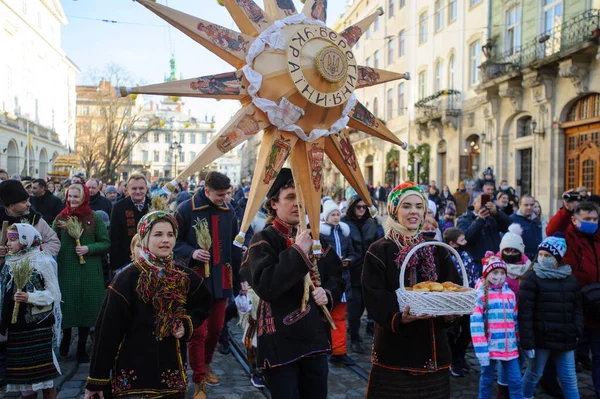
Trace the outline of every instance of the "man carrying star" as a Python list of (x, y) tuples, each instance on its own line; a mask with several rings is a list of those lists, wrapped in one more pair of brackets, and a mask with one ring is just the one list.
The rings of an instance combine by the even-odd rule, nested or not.
[[(258, 341), (257, 354), (257, 365), (262, 368), (273, 398), (298, 398), (325, 399), (327, 395), (328, 364), (326, 355), (331, 353), (331, 340), (330, 329), (319, 307), (325, 305), (330, 310), (340, 301), (345, 283), (341, 276), (342, 264), (334, 250), (322, 239), (323, 254), (313, 263), (311, 234), (309, 230), (298, 233), (300, 217), (296, 192), (290, 169), (283, 168), (268, 193), (265, 205), (270, 215), (266, 228), (254, 235), (241, 268), (241, 277), (248, 282), (261, 299), (259, 304), (257, 330)], [(304, 291), (304, 278), (308, 272), (316, 288), (312, 292), (305, 310), (301, 310)]]

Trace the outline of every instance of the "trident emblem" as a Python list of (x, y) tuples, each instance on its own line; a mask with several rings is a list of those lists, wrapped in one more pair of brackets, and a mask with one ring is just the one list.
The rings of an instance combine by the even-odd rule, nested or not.
[(341, 60), (340, 61), (339, 57), (335, 57), (331, 54), (327, 56), (327, 70), (328, 70), (330, 74), (335, 75), (337, 74), (340, 64)]

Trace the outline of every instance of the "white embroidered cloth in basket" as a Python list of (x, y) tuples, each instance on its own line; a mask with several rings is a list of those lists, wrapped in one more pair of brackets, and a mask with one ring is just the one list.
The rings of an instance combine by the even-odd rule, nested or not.
[(472, 314), (476, 305), (477, 295), (475, 290), (471, 289), (464, 292), (422, 292), (408, 291), (405, 289), (404, 278), (407, 264), (416, 251), (425, 246), (438, 246), (443, 247), (452, 252), (458, 261), (461, 267), (463, 282), (463, 287), (468, 288), (468, 277), (464, 265), (460, 256), (456, 250), (445, 243), (434, 241), (417, 244), (407, 255), (401, 267), (399, 279), (399, 287), (396, 291), (399, 307), (401, 313), (408, 305), (410, 308), (410, 313), (414, 315), (431, 315), (435, 316), (452, 315), (465, 315)]

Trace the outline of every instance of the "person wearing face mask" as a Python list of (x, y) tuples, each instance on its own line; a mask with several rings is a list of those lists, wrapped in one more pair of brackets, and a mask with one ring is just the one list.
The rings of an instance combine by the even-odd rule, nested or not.
[[(52, 227), (58, 235), (61, 243), (61, 247), (57, 257), (59, 283), (61, 288), (63, 303), (62, 307), (63, 317), (62, 325), (63, 335), (60, 347), (60, 355), (64, 357), (68, 356), (71, 339), (71, 331), (74, 326), (78, 328), (77, 362), (82, 363), (89, 363), (89, 357), (86, 351), (86, 345), (90, 327), (94, 326), (104, 298), (105, 290), (102, 262), (102, 256), (107, 253), (111, 245), (108, 232), (100, 216), (91, 209), (89, 205), (90, 196), (88, 188), (84, 185), (76, 183), (68, 187), (66, 208), (56, 218)], [(77, 245), (75, 240), (60, 223), (71, 217), (75, 217), (84, 229)], [(80, 264), (79, 256), (83, 256), (85, 264)]]
[[(453, 327), (448, 330), (448, 338), (452, 353), (452, 364), (450, 368), (451, 375), (455, 377), (463, 377), (471, 370), (465, 358), (467, 349), (471, 342), (470, 325), (470, 315), (460, 316), (458, 321)], [(443, 232), (444, 242), (456, 250), (459, 254), (463, 262), (468, 278), (469, 287), (474, 288), (477, 281), (481, 277), (477, 265), (473, 260), (471, 256), (465, 249), (467, 243), (464, 232), (458, 228), (449, 228)], [(458, 273), (462, 276), (462, 270), (460, 265), (454, 254), (449, 253), (457, 269)]]
[[(423, 225), (422, 232), (423, 237), (425, 241), (438, 241), (436, 238), (438, 230), (438, 224), (436, 220), (431, 216), (427, 216)], [(438, 248), (434, 248), (434, 252), (435, 250)]]
[(133, 263), (122, 270), (113, 280), (105, 298), (95, 329), (94, 349), (86, 385), (85, 399), (121, 397), (132, 398), (161, 398), (184, 399), (188, 384), (186, 370), (186, 342), (209, 315), (211, 298), (202, 278), (190, 269), (177, 266), (173, 260), (173, 252), (178, 230), (177, 221), (165, 211), (154, 211), (142, 217), (137, 227), (141, 245), (140, 253)]
[[(414, 182), (406, 182), (393, 189), (388, 198), (388, 218), (386, 222), (386, 235), (371, 245), (366, 254), (362, 279), (365, 304), (376, 324), (372, 357), (373, 361), (366, 395), (371, 399), (418, 398), (447, 399), (450, 395), (449, 367), (452, 359), (446, 330), (457, 320), (453, 317), (434, 317), (430, 315), (417, 316), (410, 313), (410, 306), (400, 310), (395, 291), (399, 288), (400, 269), (409, 252), (418, 244), (425, 242), (422, 230), (424, 224), (428, 201), (425, 191)], [(405, 286), (410, 287), (421, 281), (460, 282), (460, 276), (447, 250), (434, 251), (432, 246), (421, 247), (409, 260), (405, 275)]]
[(471, 333), (475, 354), (481, 366), (481, 372), (478, 399), (491, 399), (496, 363), (503, 368), (507, 376), (511, 399), (522, 399), (523, 395), (518, 346), (518, 310), (515, 295), (506, 282), (506, 263), (492, 252), (488, 251), (482, 261), (483, 268), (482, 277), (477, 284), (477, 300), (474, 312), (471, 316)]
[[(583, 295), (584, 303), (586, 303), (586, 287), (600, 283), (600, 232), (598, 228), (599, 209), (594, 203), (587, 201), (582, 202), (574, 201), (563, 199), (564, 205), (549, 222), (546, 231), (547, 235), (551, 236), (558, 232), (563, 232), (567, 245), (567, 250), (563, 258), (563, 262), (571, 266), (573, 274), (576, 278)], [(593, 309), (584, 306), (584, 314), (585, 334), (588, 340), (592, 354), (592, 377), (596, 394), (600, 397), (600, 318)], [(569, 190), (565, 195), (573, 191)]]
[(579, 399), (575, 364), (575, 352), (578, 338), (583, 335), (583, 316), (581, 294), (576, 278), (573, 276), (571, 266), (562, 262), (567, 249), (567, 244), (562, 233), (557, 233), (547, 238), (539, 245), (537, 258), (532, 271), (526, 273), (521, 282), (521, 289), (519, 295), (519, 313), (520, 343), (530, 361), (523, 379), (523, 392), (526, 399), (533, 398), (536, 385), (542, 376), (546, 364), (550, 359), (556, 363), (556, 370), (565, 399)]
[(453, 196), (454, 196), (457, 214), (457, 216), (463, 215), (467, 210), (471, 197), (470, 193), (467, 191), (465, 182), (461, 181), (456, 191)]

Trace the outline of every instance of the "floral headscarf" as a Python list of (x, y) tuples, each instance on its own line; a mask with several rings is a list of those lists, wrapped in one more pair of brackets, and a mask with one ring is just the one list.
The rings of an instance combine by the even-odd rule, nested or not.
[(144, 215), (138, 224), (138, 232), (142, 246), (139, 257), (134, 263), (141, 272), (136, 289), (138, 296), (142, 302), (152, 304), (155, 314), (154, 333), (158, 341), (172, 335), (182, 324), (185, 319), (189, 319), (185, 307), (190, 278), (186, 273), (174, 266), (172, 253), (165, 258), (158, 258), (148, 250), (149, 235), (154, 224), (161, 221), (167, 221), (172, 225), (176, 237), (178, 230), (178, 223), (172, 215), (164, 211), (156, 211)]
[(61, 300), (61, 292), (59, 288), (57, 274), (57, 265), (53, 257), (42, 250), (42, 243), (41, 236), (37, 229), (31, 225), (26, 223), (16, 223), (13, 225), (17, 228), (17, 232), (9, 231), (7, 235), (17, 234), (19, 241), (23, 247), (21, 250), (13, 254), (8, 254), (5, 259), (10, 277), (10, 281), (0, 281), (0, 286), (3, 290), (0, 294), (0, 309), (3, 305), (2, 302), (4, 298), (4, 290), (9, 289), (12, 282), (12, 267), (25, 260), (27, 260), (37, 273), (42, 276), (45, 290), (49, 291), (54, 299), (53, 306), (53, 312), (55, 320), (53, 328), (54, 338), (57, 344), (60, 344), (62, 316), (61, 308), (60, 304)]
[[(427, 210), (428, 198), (425, 192), (420, 186), (413, 182), (405, 182), (392, 190), (388, 197), (388, 212), (389, 216), (386, 223), (386, 232), (385, 237), (398, 245), (399, 249), (398, 257), (395, 261), (400, 268), (408, 253), (414, 246), (424, 241), (422, 237), (421, 232), (424, 222), (424, 217), (416, 230), (410, 230), (400, 224), (397, 218), (397, 212), (404, 199), (412, 195), (416, 195), (420, 197), (423, 203), (423, 208)], [(413, 281), (416, 277), (413, 275), (418, 271), (422, 279), (432, 281), (437, 280), (437, 276), (432, 247), (423, 247), (416, 252), (411, 258), (407, 266), (408, 275), (413, 277)]]

